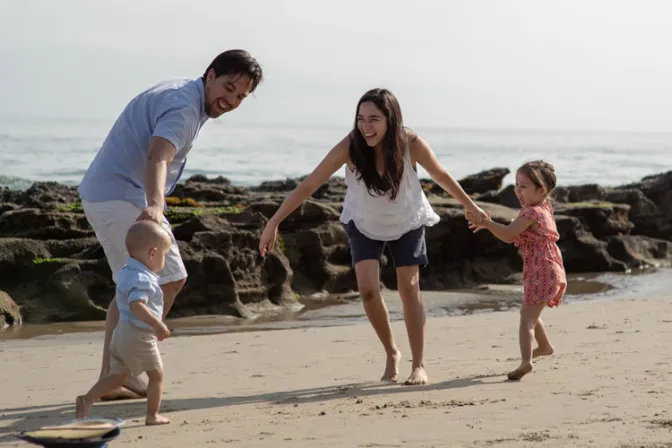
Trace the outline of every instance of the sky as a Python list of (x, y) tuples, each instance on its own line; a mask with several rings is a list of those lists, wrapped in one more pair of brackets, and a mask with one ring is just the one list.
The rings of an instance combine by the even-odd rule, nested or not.
[(429, 127), (575, 130), (672, 131), (672, 60), (670, 56), (672, 4), (669, 0), (411, 0), (261, 0), (251, 1), (193, 0), (179, 3), (154, 0), (0, 0), (0, 118), (26, 117), (113, 120), (133, 96), (158, 81), (178, 77), (198, 78), (217, 53), (232, 48), (245, 48), (262, 63), (266, 80), (238, 110), (219, 119), (226, 124), (351, 125), (359, 96), (372, 87), (387, 87), (399, 98), (406, 125)]

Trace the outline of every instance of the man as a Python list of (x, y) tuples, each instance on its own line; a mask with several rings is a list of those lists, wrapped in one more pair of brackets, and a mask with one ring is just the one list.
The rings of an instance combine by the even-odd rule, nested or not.
[[(186, 281), (187, 273), (169, 224), (163, 214), (165, 204), (164, 197), (172, 192), (182, 173), (189, 152), (200, 130), (208, 118), (216, 118), (237, 108), (248, 95), (255, 91), (263, 76), (259, 63), (245, 50), (229, 50), (218, 55), (208, 67), (202, 77), (193, 80), (183, 79), (162, 82), (137, 95), (126, 107), (116, 121), (81, 182), (79, 192), (85, 214), (105, 252), (115, 283), (118, 273), (128, 257), (125, 246), (126, 232), (136, 220), (152, 220), (162, 225), (171, 235), (171, 248), (166, 258), (165, 267), (159, 274), (164, 297), (164, 319)], [(107, 314), (101, 376), (108, 374), (110, 363), (109, 343), (119, 318), (119, 313), (114, 298), (109, 305)], [(135, 398), (146, 395), (146, 385), (137, 378), (129, 378), (121, 389), (103, 398)]]

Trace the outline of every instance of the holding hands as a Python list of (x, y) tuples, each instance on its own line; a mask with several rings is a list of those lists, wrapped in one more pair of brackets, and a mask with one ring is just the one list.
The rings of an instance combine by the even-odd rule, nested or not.
[(469, 209), (465, 211), (465, 217), (469, 222), (469, 228), (475, 233), (479, 231), (487, 228), (487, 224), (490, 220), (490, 213), (483, 210), (476, 205), (474, 209)]

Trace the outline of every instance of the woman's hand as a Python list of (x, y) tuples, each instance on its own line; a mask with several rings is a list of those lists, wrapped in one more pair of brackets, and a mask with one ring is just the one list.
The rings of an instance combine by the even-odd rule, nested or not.
[(467, 209), (465, 213), (465, 218), (472, 224), (481, 225), (490, 219), (490, 214), (486, 212), (476, 205), (474, 204), (472, 208)]
[(259, 249), (262, 256), (265, 257), (268, 252), (272, 252), (274, 249), (278, 234), (278, 226), (271, 221), (269, 221), (263, 231), (260, 238)]

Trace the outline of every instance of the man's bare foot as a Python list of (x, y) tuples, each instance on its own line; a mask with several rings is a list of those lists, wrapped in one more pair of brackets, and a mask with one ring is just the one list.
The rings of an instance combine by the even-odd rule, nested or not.
[(551, 344), (547, 346), (543, 347), (538, 347), (533, 350), (533, 358), (552, 355), (554, 352), (554, 348)]
[(110, 401), (132, 399), (136, 399), (145, 398), (147, 394), (141, 395), (123, 386), (120, 386), (115, 388), (111, 391), (101, 397), (101, 401)]
[(139, 376), (133, 377), (129, 375), (125, 381), (124, 380), (123, 386), (130, 391), (142, 397), (147, 397), (147, 383)]
[(517, 381), (523, 378), (528, 373), (532, 372), (533, 368), (532, 363), (523, 364), (513, 371), (508, 373), (507, 375), (507, 379)]
[(404, 385), (420, 385), (428, 383), (428, 376), (424, 368), (425, 367), (415, 367), (412, 372), (408, 379), (405, 381)]
[(81, 395), (76, 398), (76, 419), (84, 418), (88, 417), (91, 408), (93, 403), (89, 402), (85, 395)]
[(385, 372), (381, 378), (381, 381), (397, 382), (398, 378), (399, 370), (399, 366), (402, 356), (401, 352), (398, 350), (393, 354), (387, 356)]
[(146, 417), (146, 425), (152, 426), (153, 425), (160, 425), (169, 424), (170, 420), (169, 419), (158, 414), (155, 415)]

